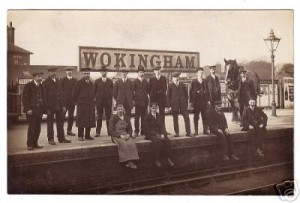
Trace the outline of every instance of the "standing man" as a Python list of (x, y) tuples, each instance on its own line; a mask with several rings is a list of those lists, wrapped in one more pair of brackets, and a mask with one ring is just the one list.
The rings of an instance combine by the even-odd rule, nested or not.
[(195, 136), (191, 134), (190, 129), (190, 123), (189, 116), (187, 108), (188, 108), (188, 93), (186, 88), (184, 84), (180, 82), (179, 81), (179, 77), (180, 73), (174, 73), (173, 75), (172, 73), (172, 78), (173, 82), (169, 84), (169, 86), (167, 96), (167, 108), (171, 108), (173, 119), (175, 135), (175, 137), (179, 137), (179, 129), (178, 118), (178, 114), (181, 113), (184, 119), (186, 132), (186, 136), (190, 137), (194, 137)]
[(210, 76), (209, 74), (206, 78), (208, 89), (208, 104), (211, 106), (213, 106), (215, 101), (221, 101), (221, 90), (219, 78), (216, 74), (215, 72), (216, 70), (216, 66), (209, 66), (210, 70)]
[(167, 134), (171, 134), (166, 131), (165, 122), (165, 112), (166, 102), (167, 86), (167, 82), (166, 77), (161, 74), (161, 67), (159, 66), (153, 69), (155, 75), (149, 79), (149, 87), (150, 103), (155, 102), (158, 104), (159, 108), (159, 113), (162, 118), (163, 126)]
[(105, 66), (104, 65), (100, 71), (101, 75), (101, 78), (98, 78), (95, 82), (95, 95), (97, 112), (98, 116), (97, 119), (96, 136), (94, 137), (100, 137), (101, 127), (102, 129), (102, 123), (103, 111), (105, 110), (107, 133), (109, 136), (109, 122), (112, 112), (112, 103), (113, 87), (113, 83), (111, 79), (107, 78), (107, 71)]
[(79, 141), (84, 141), (84, 129), (85, 131), (85, 139), (89, 140), (93, 140), (94, 139), (90, 136), (90, 132), (91, 128), (95, 127), (95, 114), (94, 93), (94, 85), (90, 78), (90, 68), (85, 68), (81, 69), (83, 77), (79, 80), (76, 82), (73, 93), (72, 97), (74, 102), (77, 106), (77, 110), (76, 125), (78, 128), (78, 135)]
[(162, 167), (160, 160), (160, 152), (163, 151), (166, 156), (168, 161), (168, 165), (171, 167), (175, 166), (174, 165), (173, 161), (171, 159), (172, 155), (171, 148), (171, 144), (170, 140), (166, 134), (165, 133), (161, 119), (162, 119), (159, 115), (157, 111), (158, 107), (157, 103), (151, 103), (150, 106), (150, 113), (146, 115), (145, 122), (145, 139), (148, 140), (152, 141), (153, 145), (153, 153), (155, 161), (155, 165), (158, 167)]
[(203, 69), (204, 68), (201, 67), (197, 68), (197, 79), (193, 80), (191, 84), (190, 93), (190, 102), (192, 103), (194, 110), (194, 123), (195, 131), (194, 135), (198, 135), (198, 129), (199, 113), (201, 112), (202, 121), (203, 125), (203, 133), (205, 134), (209, 134), (208, 129), (208, 127), (206, 115), (207, 105), (208, 91), (207, 84), (205, 79), (203, 79)]
[(61, 82), (62, 90), (62, 98), (64, 101), (64, 102), (66, 109), (65, 116), (68, 111), (68, 119), (67, 124), (68, 122), (67, 129), (67, 135), (74, 136), (76, 135), (72, 132), (72, 128), (74, 120), (74, 115), (75, 105), (73, 101), (72, 100), (72, 94), (75, 84), (77, 80), (76, 78), (73, 78), (73, 72), (74, 68), (72, 67), (67, 67), (65, 68), (66, 72), (66, 77), (62, 78)]
[[(246, 71), (241, 65), (240, 70), (240, 79), (238, 89), (238, 98), (240, 109), (240, 116), (242, 117), (244, 109), (244, 108), (249, 106), (249, 102), (250, 98), (255, 97), (256, 97), (255, 88), (253, 82), (246, 77)], [(243, 131), (246, 130), (243, 126)], [(243, 119), (242, 121), (242, 126), (243, 124)]]
[(220, 149), (223, 156), (223, 161), (227, 161), (231, 158), (233, 160), (239, 160), (239, 158), (235, 155), (234, 150), (234, 143), (229, 131), (226, 118), (223, 112), (222, 111), (222, 102), (220, 101), (215, 101), (214, 103), (214, 107), (210, 109), (209, 113), (208, 114), (209, 127), (211, 132), (212, 133), (216, 135), (218, 140), (218, 144), (220, 145)]
[(134, 80), (133, 84), (134, 88), (134, 92), (135, 110), (135, 127), (134, 136), (138, 136), (140, 130), (139, 125), (141, 119), (141, 135), (145, 135), (145, 123), (144, 119), (146, 115), (147, 111), (148, 101), (148, 83), (144, 77), (144, 67), (140, 66), (138, 68), (138, 77)]
[(256, 106), (256, 99), (254, 98), (250, 98), (249, 101), (249, 106), (245, 108), (243, 114), (242, 119), (244, 122), (244, 128), (249, 131), (249, 135), (252, 153), (259, 156), (260, 157), (264, 157), (263, 147), (264, 143), (264, 138), (267, 133), (267, 129), (266, 129), (268, 117), (267, 116), (261, 109)]
[(33, 77), (33, 80), (27, 83), (24, 87), (22, 98), (23, 108), (24, 106), (23, 112), (26, 113), (27, 122), (28, 122), (27, 140), (27, 144), (28, 150), (34, 150), (34, 148), (39, 149), (44, 147), (38, 145), (38, 141), (41, 129), (41, 123), (43, 114), (45, 111), (45, 102), (42, 85), (41, 84), (43, 72), (36, 71), (32, 73)]
[(48, 69), (49, 76), (43, 83), (44, 92), (45, 96), (45, 100), (47, 115), (47, 133), (48, 141), (50, 145), (56, 145), (56, 144), (54, 140), (54, 129), (53, 131), (54, 115), (56, 119), (57, 135), (59, 143), (71, 143), (71, 140), (68, 140), (65, 138), (63, 126), (64, 124), (64, 117), (66, 110), (63, 98), (62, 97), (61, 81), (56, 77), (56, 72), (57, 68), (50, 66)]
[(133, 102), (134, 94), (133, 83), (127, 78), (128, 72), (129, 71), (124, 68), (125, 69), (121, 70), (122, 78), (116, 81), (113, 88), (113, 94), (114, 98), (116, 101), (116, 103), (120, 103), (123, 104), (125, 111), (125, 113), (130, 119), (131, 115), (131, 111), (133, 107)]

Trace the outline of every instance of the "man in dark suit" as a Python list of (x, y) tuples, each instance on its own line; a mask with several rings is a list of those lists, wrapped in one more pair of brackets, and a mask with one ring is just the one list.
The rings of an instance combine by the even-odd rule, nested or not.
[(158, 103), (159, 108), (159, 112), (162, 117), (162, 120), (164, 128), (167, 134), (171, 134), (166, 131), (165, 122), (165, 112), (166, 102), (167, 86), (167, 82), (166, 77), (161, 74), (161, 68), (160, 66), (153, 68), (155, 76), (149, 78), (149, 89), (150, 101), (151, 103), (154, 102)]
[(197, 68), (197, 79), (196, 79), (191, 82), (190, 95), (190, 102), (191, 102), (194, 109), (194, 123), (195, 131), (194, 135), (198, 135), (198, 126), (199, 116), (200, 112), (201, 112), (203, 127), (203, 132), (204, 134), (208, 134), (208, 127), (206, 115), (207, 105), (208, 91), (207, 84), (205, 79), (203, 79), (203, 69), (204, 68), (201, 67)]
[(158, 168), (162, 166), (160, 160), (159, 162), (160, 156), (160, 151), (164, 151), (165, 154), (167, 158), (169, 166), (173, 167), (174, 165), (173, 161), (171, 159), (172, 155), (171, 150), (171, 143), (165, 132), (162, 121), (162, 117), (159, 115), (157, 111), (158, 107), (157, 103), (151, 103), (150, 106), (150, 113), (146, 115), (145, 120), (145, 139), (148, 140), (152, 141), (153, 147), (153, 152), (155, 160), (155, 164)]
[(69, 143), (72, 141), (66, 139), (64, 133), (63, 124), (64, 126), (64, 115), (66, 110), (65, 106), (64, 101), (62, 98), (62, 92), (60, 79), (56, 78), (56, 72), (57, 68), (50, 66), (48, 69), (49, 76), (43, 83), (43, 87), (44, 91), (46, 108), (47, 114), (47, 133), (48, 141), (50, 145), (54, 145), (56, 144), (54, 140), (54, 129), (53, 131), (54, 115), (56, 119), (57, 135), (59, 143)]
[(95, 137), (99, 137), (101, 131), (102, 125), (103, 111), (105, 110), (107, 133), (109, 136), (109, 122), (112, 112), (112, 103), (113, 87), (113, 83), (111, 79), (107, 78), (107, 72), (106, 67), (102, 67), (101, 71), (100, 69), (101, 74), (101, 78), (98, 78), (95, 82), (95, 95), (97, 112), (98, 116), (97, 120), (96, 135)]
[(65, 107), (66, 109), (65, 116), (68, 111), (68, 116), (67, 135), (74, 136), (76, 135), (72, 132), (72, 128), (74, 120), (74, 115), (75, 105), (73, 101), (72, 100), (72, 93), (77, 79), (72, 76), (74, 68), (72, 67), (67, 67), (65, 68), (66, 72), (66, 77), (62, 78), (61, 80), (62, 94), (62, 98), (64, 101)]
[(116, 101), (116, 103), (120, 103), (123, 104), (125, 111), (125, 113), (130, 119), (131, 115), (131, 111), (133, 107), (133, 102), (134, 94), (133, 83), (127, 78), (128, 72), (129, 71), (124, 68), (121, 70), (122, 78), (116, 81), (113, 88), (113, 94), (114, 98)]
[(261, 109), (256, 106), (256, 99), (254, 98), (250, 98), (249, 101), (249, 106), (245, 108), (243, 114), (242, 119), (244, 122), (244, 128), (249, 131), (249, 136), (252, 153), (259, 156), (260, 157), (264, 157), (263, 147), (264, 143), (264, 138), (267, 133), (267, 129), (266, 129), (268, 117), (267, 116)]
[(216, 74), (215, 72), (216, 70), (216, 66), (209, 66), (210, 70), (210, 76), (209, 74), (206, 78), (208, 89), (208, 104), (213, 106), (215, 100), (216, 101), (221, 101), (221, 90), (219, 78)]
[(223, 156), (223, 160), (227, 162), (230, 158), (233, 160), (239, 160), (239, 158), (235, 155), (234, 150), (234, 143), (231, 135), (230, 135), (228, 127), (226, 118), (223, 112), (222, 111), (222, 102), (220, 101), (215, 101), (214, 104), (214, 108), (211, 108), (208, 112), (208, 117), (210, 132), (216, 135), (218, 140), (218, 144), (220, 145), (221, 152)]
[(133, 83), (134, 89), (135, 117), (135, 127), (134, 136), (138, 136), (140, 130), (139, 127), (140, 119), (141, 121), (141, 135), (145, 135), (144, 126), (145, 124), (144, 119), (146, 115), (147, 111), (148, 103), (148, 91), (149, 93), (148, 87), (148, 83), (144, 77), (144, 67), (140, 66), (138, 68), (138, 76), (134, 81)]
[[(249, 99), (252, 98), (256, 97), (255, 88), (253, 82), (246, 77), (246, 69), (245, 71), (243, 67), (240, 67), (240, 79), (238, 89), (238, 98), (240, 110), (240, 116), (242, 117), (244, 109), (244, 108), (249, 106)], [(243, 126), (243, 131), (246, 130)], [(243, 119), (242, 121), (242, 126), (243, 124)]]
[(194, 137), (195, 136), (191, 134), (190, 129), (190, 121), (188, 112), (187, 107), (188, 109), (188, 93), (186, 88), (184, 84), (180, 82), (179, 81), (179, 77), (180, 73), (174, 73), (173, 75), (172, 73), (172, 78), (173, 82), (169, 84), (167, 96), (167, 108), (171, 108), (173, 119), (175, 135), (175, 137), (179, 137), (179, 135), (178, 114), (181, 113), (184, 119), (186, 132), (186, 136), (190, 137)]
[[(93, 140), (93, 139), (90, 135), (91, 128), (96, 127), (95, 114), (94, 92), (94, 85), (90, 78), (90, 68), (83, 68), (81, 69), (83, 77), (79, 80), (76, 83), (72, 95), (74, 103), (77, 105), (77, 110), (76, 125), (78, 128), (78, 135), (79, 141), (84, 141), (84, 137), (88, 140)], [(84, 134), (84, 130), (85, 132), (85, 137)]]
[(27, 120), (28, 124), (27, 139), (27, 144), (28, 150), (34, 150), (34, 148), (39, 149), (44, 147), (38, 145), (38, 141), (41, 129), (41, 123), (43, 114), (45, 111), (45, 102), (42, 85), (41, 84), (43, 72), (35, 71), (31, 74), (33, 75), (33, 80), (27, 83), (24, 87), (22, 98), (23, 107), (24, 107), (23, 111), (26, 115)]

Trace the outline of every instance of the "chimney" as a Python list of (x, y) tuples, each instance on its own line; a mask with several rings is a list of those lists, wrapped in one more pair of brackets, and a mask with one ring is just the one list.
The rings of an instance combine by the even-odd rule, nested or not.
[(7, 41), (10, 43), (14, 44), (15, 40), (15, 38), (14, 33), (15, 29), (12, 25), (12, 22), (10, 22), (10, 26), (8, 27), (7, 25)]

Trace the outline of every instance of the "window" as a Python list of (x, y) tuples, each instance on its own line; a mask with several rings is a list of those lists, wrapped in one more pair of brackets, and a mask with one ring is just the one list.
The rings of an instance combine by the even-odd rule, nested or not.
[(24, 58), (20, 55), (14, 55), (13, 58), (14, 64), (22, 64), (22, 58)]

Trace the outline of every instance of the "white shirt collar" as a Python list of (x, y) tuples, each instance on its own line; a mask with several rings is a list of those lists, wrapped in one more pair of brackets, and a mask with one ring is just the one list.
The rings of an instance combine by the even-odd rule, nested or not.
[(102, 77), (102, 81), (105, 82), (106, 81), (106, 77)]
[(215, 79), (216, 77), (216, 75), (212, 75), (211, 73), (212, 78)]
[(157, 79), (158, 81), (160, 79), (161, 75), (157, 76), (155, 76)]
[(142, 83), (143, 78), (139, 77), (137, 77)]
[(55, 82), (56, 82), (56, 78), (50, 78)]
[(197, 80), (200, 84), (201, 83), (203, 82), (203, 78), (197, 78)]
[(67, 74), (67, 77), (70, 81), (72, 78), (72, 76), (68, 76)]
[(33, 80), (36, 86), (39, 86), (39, 84), (34, 80)]
[(122, 78), (122, 81), (125, 82), (127, 81), (127, 78)]

